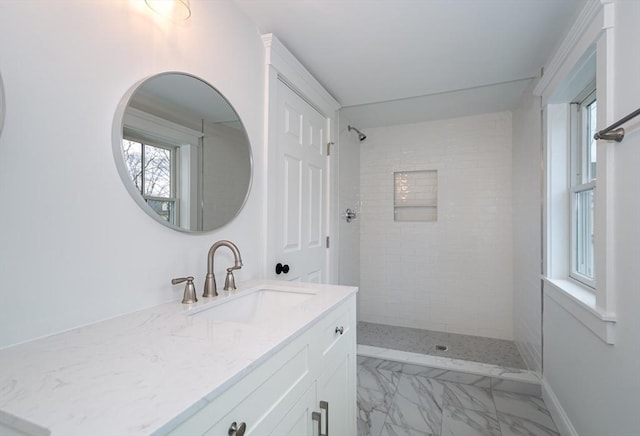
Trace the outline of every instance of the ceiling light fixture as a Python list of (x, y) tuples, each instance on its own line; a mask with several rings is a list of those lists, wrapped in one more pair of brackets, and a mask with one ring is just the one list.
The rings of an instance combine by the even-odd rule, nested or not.
[(176, 21), (181, 20), (185, 20), (189, 18), (191, 14), (189, 0), (145, 0), (146, 4), (155, 12), (161, 15)]

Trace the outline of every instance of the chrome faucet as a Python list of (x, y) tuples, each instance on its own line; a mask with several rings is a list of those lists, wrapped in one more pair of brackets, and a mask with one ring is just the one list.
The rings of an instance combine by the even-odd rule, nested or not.
[(233, 253), (235, 263), (233, 267), (227, 268), (227, 273), (224, 288), (224, 290), (234, 290), (236, 289), (233, 271), (239, 269), (243, 266), (240, 252), (235, 244), (227, 240), (220, 240), (212, 245), (208, 252), (207, 263), (207, 274), (205, 279), (205, 283), (203, 297), (214, 297), (218, 295), (214, 273), (214, 256), (217, 249), (222, 246), (230, 248)]

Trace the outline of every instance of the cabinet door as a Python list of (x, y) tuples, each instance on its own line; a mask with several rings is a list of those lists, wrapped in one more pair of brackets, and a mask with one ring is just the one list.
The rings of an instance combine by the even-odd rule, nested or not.
[(318, 380), (318, 394), (316, 408), (322, 412), (322, 434), (330, 436), (350, 436), (356, 434), (356, 403), (355, 380), (355, 353), (353, 344), (354, 338), (352, 330), (348, 337), (344, 337), (323, 359), (323, 370)]
[(299, 401), (289, 410), (285, 416), (269, 434), (272, 436), (317, 436), (317, 418), (314, 422), (312, 414), (317, 411), (315, 406), (316, 402), (316, 386), (315, 382), (305, 393)]

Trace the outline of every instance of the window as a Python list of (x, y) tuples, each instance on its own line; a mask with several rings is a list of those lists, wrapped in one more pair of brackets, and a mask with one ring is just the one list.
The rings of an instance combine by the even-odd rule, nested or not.
[(596, 145), (592, 138), (596, 129), (596, 114), (598, 121), (598, 128), (602, 129), (615, 118), (608, 111), (614, 92), (613, 39), (615, 2), (606, 2), (599, 5), (594, 4), (589, 16), (576, 22), (552, 59), (534, 90), (534, 94), (540, 96), (543, 108), (543, 144), (545, 172), (544, 186), (545, 194), (543, 217), (543, 296), (560, 306), (607, 344), (615, 344), (615, 271), (613, 259), (609, 254), (615, 251), (615, 242), (612, 238), (616, 212), (613, 207), (614, 187), (612, 177), (615, 144), (609, 141), (598, 141), (596, 158)]
[(571, 256), (571, 264), (570, 277), (591, 287), (595, 287), (594, 238), (594, 195), (596, 187), (596, 142), (593, 138), (596, 130), (596, 122), (597, 106), (595, 89), (591, 89), (583, 94), (578, 103), (572, 103), (572, 127), (571, 170), (572, 177), (570, 194)]
[(129, 174), (135, 185), (149, 206), (163, 219), (173, 224), (177, 224), (176, 209), (177, 200), (176, 195), (176, 148), (157, 144), (151, 144), (141, 141), (124, 138), (123, 143), (123, 153)]

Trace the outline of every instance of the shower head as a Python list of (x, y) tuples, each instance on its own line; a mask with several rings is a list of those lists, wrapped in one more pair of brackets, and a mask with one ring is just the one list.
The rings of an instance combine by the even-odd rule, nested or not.
[(360, 141), (364, 141), (366, 139), (366, 135), (356, 128), (350, 125), (348, 125), (348, 131), (354, 130), (355, 131), (358, 133), (358, 137)]

